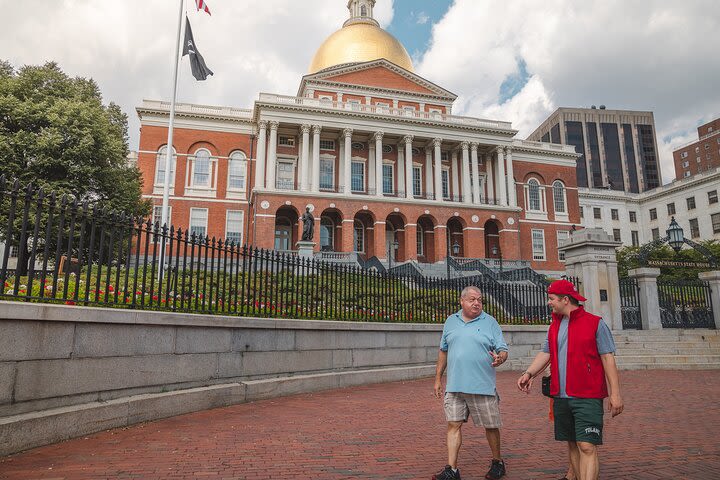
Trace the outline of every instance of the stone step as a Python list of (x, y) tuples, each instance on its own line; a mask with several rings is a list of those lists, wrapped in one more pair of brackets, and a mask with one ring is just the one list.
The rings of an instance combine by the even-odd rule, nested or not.
[(704, 363), (667, 364), (663, 363), (656, 363), (652, 364), (648, 363), (639, 363), (635, 364), (628, 364), (618, 365), (619, 370), (643, 370), (647, 369), (658, 370), (711, 370), (720, 369), (720, 364)]
[(618, 346), (616, 353), (617, 356), (631, 355), (636, 354), (659, 354), (698, 355), (720, 355), (720, 348), (703, 347), (689, 348), (683, 345), (675, 345), (673, 346), (668, 346), (656, 347), (652, 346), (622, 347)]
[(720, 355), (640, 355), (626, 355), (616, 357), (616, 361), (620, 365), (642, 363), (646, 363), (685, 364), (691, 363), (696, 364), (716, 364), (720, 369)]

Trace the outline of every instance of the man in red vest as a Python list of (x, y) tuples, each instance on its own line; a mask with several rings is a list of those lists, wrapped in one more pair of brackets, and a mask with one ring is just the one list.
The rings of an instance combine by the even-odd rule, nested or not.
[(551, 367), (550, 393), (554, 400), (553, 404), (555, 440), (568, 442), (569, 459), (578, 480), (597, 480), (599, 474), (598, 445), (602, 445), (603, 413), (603, 399), (609, 396), (609, 407), (613, 417), (623, 412), (623, 402), (620, 394), (619, 377), (614, 355), (615, 347), (611, 332), (603, 319), (586, 311), (579, 303), (585, 301), (572, 283), (566, 280), (559, 280), (552, 283), (548, 289), (548, 304), (552, 310), (552, 320), (543, 349), (517, 381), (520, 391), (529, 392), (533, 377), (544, 371), (549, 362)]

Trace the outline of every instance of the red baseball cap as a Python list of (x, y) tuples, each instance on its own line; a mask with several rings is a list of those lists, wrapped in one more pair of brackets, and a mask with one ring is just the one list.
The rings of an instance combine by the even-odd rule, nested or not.
[(586, 298), (580, 295), (578, 291), (574, 285), (570, 281), (566, 280), (558, 280), (551, 283), (547, 290), (548, 294), (562, 295), (566, 295), (571, 297), (575, 299), (580, 302), (586, 301)]

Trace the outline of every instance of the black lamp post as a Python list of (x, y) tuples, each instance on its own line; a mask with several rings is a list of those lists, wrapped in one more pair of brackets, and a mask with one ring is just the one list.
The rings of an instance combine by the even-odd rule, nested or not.
[(395, 250), (396, 252), (399, 248), (399, 242), (395, 238), (392, 243), (388, 245), (388, 260), (389, 268), (392, 268), (392, 261)]
[[(450, 243), (448, 240), (447, 247), (446, 267), (447, 271), (447, 278), (449, 281), (450, 277), (450, 250), (451, 248)], [(456, 257), (459, 253), (460, 249), (460, 245), (459, 245), (456, 240), (452, 245), (452, 254)]]
[(668, 237), (668, 243), (675, 251), (677, 253), (680, 251), (684, 242), (684, 235), (683, 230), (675, 220), (673, 215), (671, 222), (666, 232)]

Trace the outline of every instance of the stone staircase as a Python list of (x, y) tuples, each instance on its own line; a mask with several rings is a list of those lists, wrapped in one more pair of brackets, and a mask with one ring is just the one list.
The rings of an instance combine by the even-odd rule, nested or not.
[[(659, 331), (638, 331), (632, 330), (613, 333), (617, 349), (616, 354), (616, 360), (620, 370), (662, 369), (674, 370), (687, 369), (720, 369), (720, 331), (705, 329), (667, 329)], [(528, 351), (520, 350), (511, 348), (511, 359), (499, 370), (523, 371), (531, 362), (542, 346), (538, 345)]]

